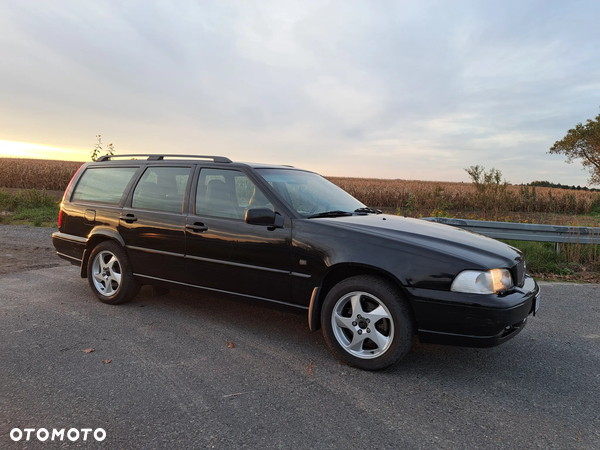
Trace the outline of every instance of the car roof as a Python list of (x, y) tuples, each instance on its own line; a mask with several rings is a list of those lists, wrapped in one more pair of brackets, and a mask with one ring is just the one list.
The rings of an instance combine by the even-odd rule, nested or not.
[(270, 169), (305, 170), (296, 168), (290, 165), (284, 165), (261, 163), (233, 161), (226, 157), (220, 156), (192, 155), (156, 154), (126, 154), (122, 155), (117, 154), (113, 155), (103, 155), (95, 162), (112, 162), (119, 163), (148, 162), (161, 163), (166, 162), (170, 163), (185, 162), (216, 164), (229, 164), (246, 166), (255, 169)]
[(284, 165), (268, 164), (264, 163), (242, 162), (237, 162), (235, 163), (240, 164), (248, 166), (255, 169), (287, 169), (302, 170), (290, 165)]

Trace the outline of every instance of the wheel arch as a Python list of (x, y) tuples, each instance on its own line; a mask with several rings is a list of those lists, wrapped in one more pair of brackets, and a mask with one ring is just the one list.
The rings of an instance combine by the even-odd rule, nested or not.
[(361, 275), (372, 275), (383, 279), (394, 285), (405, 299), (413, 321), (416, 327), (415, 315), (408, 296), (400, 280), (388, 272), (376, 267), (365, 265), (348, 263), (334, 266), (327, 272), (320, 285), (312, 297), (309, 309), (309, 327), (311, 331), (315, 331), (321, 328), (321, 311), (324, 300), (331, 289), (340, 282), (348, 278)]
[(122, 237), (114, 230), (110, 228), (98, 227), (93, 230), (89, 235), (83, 255), (80, 270), (80, 274), (81, 278), (87, 278), (88, 273), (87, 271), (89, 256), (95, 247), (102, 242), (107, 241), (115, 241), (126, 251), (125, 243)]

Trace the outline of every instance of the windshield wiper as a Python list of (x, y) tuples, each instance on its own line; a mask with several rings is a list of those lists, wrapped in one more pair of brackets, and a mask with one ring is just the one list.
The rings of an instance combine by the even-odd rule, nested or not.
[(358, 213), (367, 213), (380, 214), (383, 212), (380, 210), (368, 207), (362, 207), (357, 209), (353, 212)]
[(307, 217), (309, 219), (313, 218), (332, 217), (346, 216), (350, 216), (354, 215), (350, 212), (338, 210), (334, 210), (336, 211), (328, 211), (314, 214)]

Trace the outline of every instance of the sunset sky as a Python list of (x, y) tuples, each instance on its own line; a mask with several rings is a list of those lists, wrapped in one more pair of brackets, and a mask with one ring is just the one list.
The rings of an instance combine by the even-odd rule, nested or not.
[(578, 163), (567, 165), (561, 156), (547, 154), (548, 149), (574, 125), (600, 114), (600, 1), (574, 1), (306, 1), (119, 1), (1, 0), (0, 15), (0, 156), (19, 156), (86, 161), (99, 133), (105, 144), (113, 143), (117, 153), (173, 153), (224, 155), (235, 160), (289, 164), (331, 175), (452, 181), (469, 181), (464, 168), (477, 164), (500, 169), (507, 180), (516, 183), (538, 180), (585, 185), (588, 175)]

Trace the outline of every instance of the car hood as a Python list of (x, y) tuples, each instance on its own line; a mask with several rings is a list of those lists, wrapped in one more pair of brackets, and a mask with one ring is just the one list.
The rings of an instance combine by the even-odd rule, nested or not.
[(511, 267), (523, 259), (523, 254), (517, 249), (498, 241), (473, 232), (447, 225), (429, 222), (423, 220), (384, 214), (376, 215), (370, 214), (331, 218), (309, 219), (321, 221), (332, 227), (346, 230), (352, 233), (354, 238), (367, 239), (374, 235), (385, 238), (386, 244), (393, 247), (395, 243), (412, 247), (426, 248), (435, 253), (443, 253), (467, 261), (471, 261), (476, 265), (490, 268), (501, 267)]

